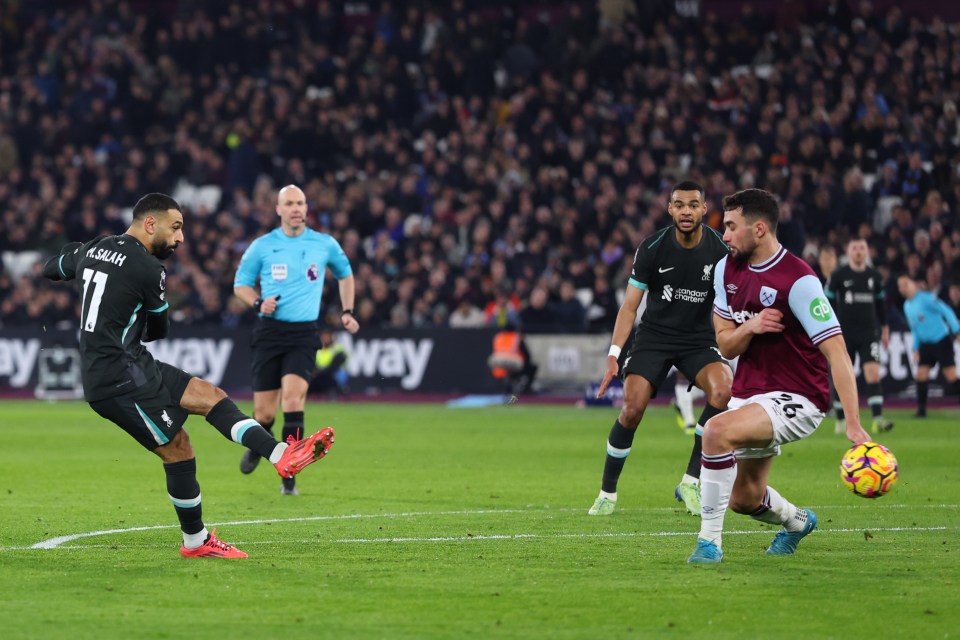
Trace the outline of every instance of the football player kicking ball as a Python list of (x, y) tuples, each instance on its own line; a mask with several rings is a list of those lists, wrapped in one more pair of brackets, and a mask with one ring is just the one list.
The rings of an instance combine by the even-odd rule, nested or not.
[(222, 541), (203, 525), (194, 451), (183, 425), (189, 414), (201, 415), (226, 437), (269, 458), (282, 478), (292, 478), (308, 465), (324, 457), (333, 442), (333, 429), (324, 429), (307, 438), (289, 443), (277, 442), (259, 423), (242, 413), (221, 389), (170, 365), (156, 361), (140, 342), (164, 338), (168, 330), (168, 305), (165, 299), (165, 270), (161, 262), (184, 241), (182, 212), (175, 199), (157, 193), (143, 196), (134, 207), (132, 224), (124, 235), (99, 237), (87, 243), (70, 243), (45, 264), (43, 275), (52, 280), (83, 280), (79, 347), (85, 400), (101, 416), (115, 423), (163, 461), (168, 493), (178, 517), (183, 534), (182, 557), (247, 558), (247, 554)]
[(724, 238), (732, 253), (717, 264), (715, 276), (714, 321), (718, 345), (725, 358), (740, 356), (727, 412), (712, 417), (704, 427), (701, 481), (702, 510), (700, 534), (689, 563), (719, 563), (723, 557), (721, 536), (727, 507), (765, 523), (783, 525), (766, 551), (768, 555), (793, 555), (800, 541), (817, 527), (817, 517), (811, 510), (797, 508), (766, 483), (774, 456), (779, 455), (780, 445), (810, 436), (821, 422), (829, 406), (828, 361), (837, 393), (846, 413), (846, 436), (856, 445), (870, 440), (860, 423), (856, 382), (839, 323), (826, 299), (819, 280), (807, 263), (786, 251), (777, 240), (778, 204), (770, 192), (751, 188), (724, 198)]

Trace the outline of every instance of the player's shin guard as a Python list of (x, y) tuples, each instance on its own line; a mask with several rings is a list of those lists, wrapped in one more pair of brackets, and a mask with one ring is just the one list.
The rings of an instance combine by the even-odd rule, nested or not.
[(753, 519), (770, 524), (781, 525), (788, 531), (794, 532), (802, 530), (806, 523), (806, 511), (799, 509), (780, 495), (774, 488), (768, 486), (765, 493), (762, 506), (749, 515)]
[(702, 451), (702, 435), (705, 424), (708, 420), (724, 411), (724, 409), (717, 408), (708, 403), (705, 407), (698, 420), (694, 443), (688, 463), (686, 474), (692, 477), (700, 478)]
[(607, 444), (607, 452), (602, 481), (602, 491), (609, 493), (616, 493), (618, 481), (626, 459), (630, 452), (636, 429), (625, 429), (617, 419), (610, 432)]
[(303, 438), (304, 426), (304, 411), (297, 411), (293, 412), (283, 412), (284, 422), (282, 432), (282, 441), (285, 442), (292, 436), (294, 440), (299, 440)]
[(197, 534), (203, 531), (202, 513), (200, 488), (196, 476), (196, 463), (195, 459), (172, 463), (164, 463), (168, 495), (174, 506), (183, 532), (185, 536)]
[(737, 473), (737, 462), (733, 452), (714, 455), (704, 454), (702, 458), (701, 483), (701, 528), (699, 537), (705, 540), (713, 542), (720, 546), (724, 519), (729, 503), (733, 486)]
[(880, 382), (874, 383), (867, 383), (866, 387), (867, 403), (871, 410), (872, 417), (875, 418), (881, 417), (883, 413), (883, 404), (884, 400), (883, 396), (882, 387)]
[(258, 453), (262, 456), (269, 458), (274, 451), (278, 443), (276, 439), (255, 420), (243, 413), (230, 398), (225, 398), (214, 406), (206, 416), (207, 422), (214, 426), (224, 436)]

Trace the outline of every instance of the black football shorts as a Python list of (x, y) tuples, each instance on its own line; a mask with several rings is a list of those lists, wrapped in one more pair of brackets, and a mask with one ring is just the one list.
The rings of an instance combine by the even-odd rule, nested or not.
[(646, 336), (637, 336), (621, 370), (621, 376), (624, 380), (627, 375), (640, 375), (652, 384), (654, 397), (666, 378), (673, 365), (692, 382), (704, 367), (715, 362), (725, 362), (716, 346), (695, 345), (679, 346), (661, 342)]
[(157, 362), (161, 375), (161, 382), (159, 386), (147, 384), (121, 395), (88, 403), (95, 412), (118, 425), (149, 451), (168, 443), (182, 428), (189, 414), (178, 404), (192, 376), (177, 368), (162, 362)]
[(270, 391), (280, 389), (282, 376), (294, 373), (308, 382), (312, 379), (316, 366), (315, 361), (316, 353), (320, 346), (318, 329), (316, 322), (283, 322), (261, 317), (257, 323), (251, 336), (253, 387), (254, 391)]

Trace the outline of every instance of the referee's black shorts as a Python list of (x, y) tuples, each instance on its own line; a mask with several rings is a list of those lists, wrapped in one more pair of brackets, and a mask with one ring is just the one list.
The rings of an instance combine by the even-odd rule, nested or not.
[(162, 445), (167, 444), (182, 428), (189, 414), (179, 404), (192, 375), (166, 363), (157, 361), (160, 374), (160, 384), (146, 384), (127, 393), (101, 400), (93, 401), (89, 403), (95, 412), (118, 425), (135, 439), (145, 448), (151, 451)]
[(716, 346), (701, 344), (689, 344), (683, 345), (661, 341), (654, 337), (638, 333), (628, 354), (621, 371), (621, 377), (625, 380), (627, 375), (640, 375), (652, 384), (654, 398), (665, 380), (670, 370), (674, 365), (689, 381), (694, 382), (700, 371), (706, 366), (715, 362), (725, 362)]
[(953, 342), (952, 336), (948, 335), (937, 343), (920, 343), (919, 352), (919, 364), (922, 366), (933, 366), (939, 363), (942, 368), (951, 367), (955, 366), (955, 360)]
[(259, 318), (253, 330), (251, 339), (253, 386), (254, 391), (272, 391), (280, 388), (282, 376), (290, 374), (298, 375), (309, 383), (315, 370), (316, 351), (320, 348), (318, 322), (286, 322), (268, 318)]

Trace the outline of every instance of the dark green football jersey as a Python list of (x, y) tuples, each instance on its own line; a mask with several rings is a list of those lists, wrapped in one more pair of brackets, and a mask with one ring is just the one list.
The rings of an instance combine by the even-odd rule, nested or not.
[(140, 341), (148, 314), (166, 313), (168, 305), (165, 299), (165, 270), (161, 262), (147, 250), (141, 242), (129, 235), (98, 237), (76, 249), (74, 244), (66, 247), (59, 257), (58, 268), (64, 280), (78, 280), (82, 285), (82, 298), (79, 349), (81, 357), (81, 371), (85, 398), (89, 403), (122, 394), (149, 383), (160, 383), (160, 375), (156, 362)]
[(714, 294), (713, 285), (714, 266), (729, 252), (719, 233), (704, 224), (701, 242), (695, 248), (685, 249), (676, 240), (675, 227), (671, 226), (658, 231), (642, 241), (636, 252), (629, 285), (645, 290), (646, 305), (637, 334), (641, 339), (659, 340), (670, 345), (716, 345), (712, 319)]

